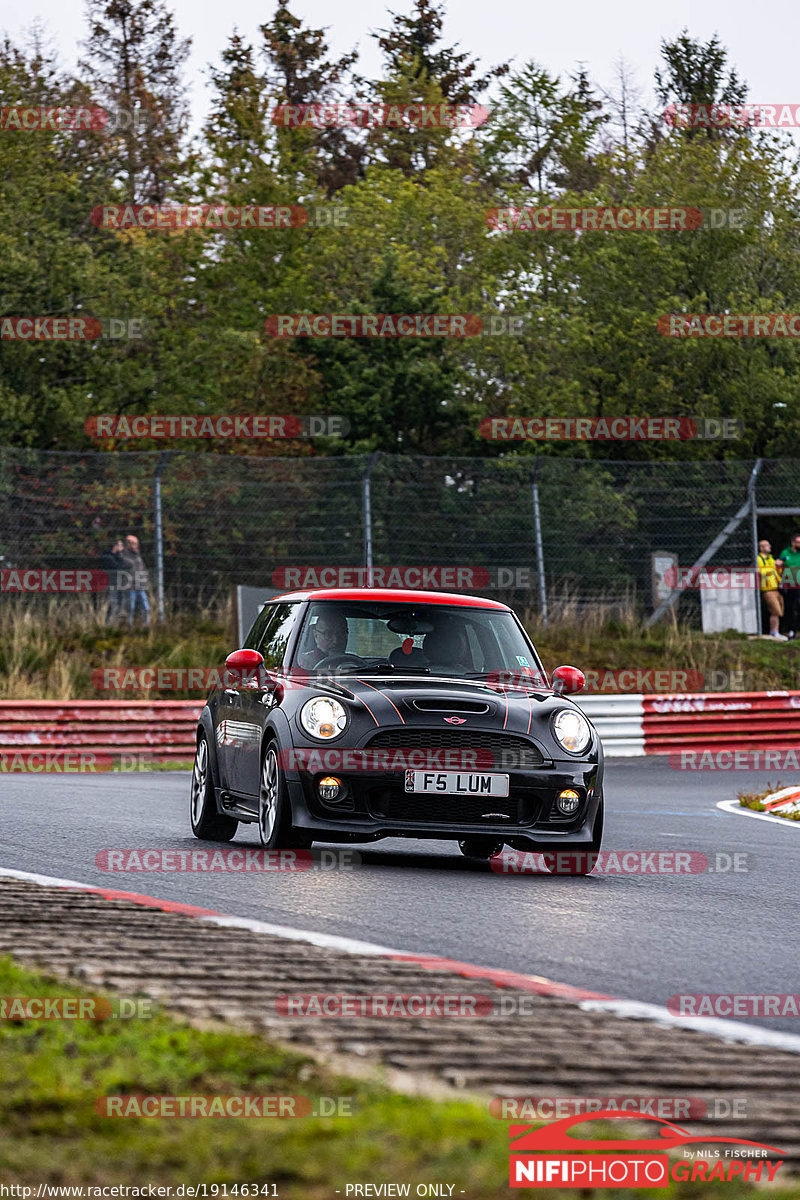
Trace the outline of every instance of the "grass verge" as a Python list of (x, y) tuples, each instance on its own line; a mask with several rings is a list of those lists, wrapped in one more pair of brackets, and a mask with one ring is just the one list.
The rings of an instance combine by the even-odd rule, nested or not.
[[(474, 1101), (439, 1101), (399, 1095), (382, 1086), (332, 1074), (302, 1054), (277, 1048), (261, 1038), (225, 1029), (199, 1030), (159, 1013), (150, 1019), (67, 1021), (3, 1020), (0, 1024), (0, 1076), (3, 1081), (3, 1104), (0, 1110), (0, 1183), (83, 1185), (276, 1184), (278, 1197), (301, 1200), (332, 1200), (349, 1183), (409, 1182), (412, 1197), (419, 1182), (453, 1183), (452, 1195), (477, 1200), (508, 1196), (507, 1126)], [(176, 1095), (290, 1095), (342, 1097), (354, 1115), (323, 1118), (110, 1119), (95, 1113), (97, 1097), (121, 1094)], [(39, 976), (0, 959), (0, 996), (81, 996), (89, 993)], [(727, 1183), (679, 1183), (658, 1191), (661, 1196), (729, 1200), (757, 1195), (753, 1188), (735, 1181)], [(780, 1187), (769, 1194), (778, 1200), (799, 1196), (797, 1188)], [(569, 1200), (575, 1190), (547, 1189), (553, 1200)], [(609, 1194), (584, 1188), (582, 1196)]]

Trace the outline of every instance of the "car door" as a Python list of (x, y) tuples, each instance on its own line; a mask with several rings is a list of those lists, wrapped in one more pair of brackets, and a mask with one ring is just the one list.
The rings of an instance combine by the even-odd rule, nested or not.
[[(253, 807), (258, 794), (260, 770), (260, 750), (263, 730), (269, 713), (275, 702), (274, 690), (264, 686), (264, 680), (256, 674), (251, 680), (245, 679), (237, 682), (237, 695), (234, 703), (237, 741), (233, 755), (233, 765), (231, 789), (238, 794), (249, 798)], [(301, 607), (299, 602), (274, 604), (271, 614), (252, 647), (262, 653), (265, 669), (274, 672), (282, 666), (289, 641)]]
[[(218, 697), (216, 728), (217, 756), (220, 774), (221, 786), (226, 790), (236, 790), (234, 781), (237, 767), (237, 756), (240, 744), (239, 737), (242, 707), (241, 702), (241, 689), (234, 674), (234, 680), (226, 680)], [(262, 607), (241, 648), (255, 649), (258, 643), (263, 639), (264, 633), (274, 616), (275, 605), (268, 603)]]

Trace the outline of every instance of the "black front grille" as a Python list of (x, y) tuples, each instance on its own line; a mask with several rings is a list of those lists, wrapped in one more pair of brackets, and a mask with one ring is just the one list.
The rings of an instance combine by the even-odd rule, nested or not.
[(542, 765), (544, 758), (538, 748), (519, 736), (497, 732), (452, 728), (432, 729), (406, 725), (379, 732), (368, 743), (369, 748), (414, 749), (456, 749), (480, 751), (489, 751), (497, 766), (509, 769), (525, 769)]
[(511, 797), (474, 797), (458, 795), (440, 796), (432, 794), (411, 794), (395, 788), (375, 788), (369, 790), (368, 803), (372, 815), (381, 819), (400, 822), (484, 825), (489, 826), (507, 822), (509, 826), (529, 822), (531, 805), (528, 799)]

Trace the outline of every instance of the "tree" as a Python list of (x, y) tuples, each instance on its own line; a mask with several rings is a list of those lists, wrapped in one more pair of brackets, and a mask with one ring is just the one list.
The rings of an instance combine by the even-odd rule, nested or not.
[(188, 57), (191, 39), (179, 40), (173, 15), (163, 0), (87, 0), (89, 35), (84, 44), (85, 56), (80, 65), (98, 100), (110, 112), (109, 137), (125, 180), (125, 199), (129, 202), (163, 203), (182, 174), (181, 146), (186, 126), (186, 108), (180, 70)]
[(433, 0), (415, 0), (411, 16), (390, 13), (393, 23), (389, 29), (379, 31), (375, 36), (385, 57), (385, 66), (388, 76), (408, 74), (417, 81), (422, 90), (431, 82), (435, 83), (446, 102), (453, 104), (469, 104), (477, 101), (494, 80), (509, 72), (508, 64), (502, 64), (489, 70), (485, 75), (475, 77), (479, 67), (477, 61), (471, 59), (468, 53), (458, 53), (458, 47), (441, 45), (443, 32), (444, 4), (437, 5)]
[(608, 117), (602, 111), (602, 102), (595, 96), (586, 72), (581, 68), (570, 79), (569, 86), (563, 87), (561, 81), (533, 62), (529, 62), (512, 74), (502, 86), (483, 140), (486, 171), (501, 189), (517, 196), (533, 193), (540, 196), (559, 188), (574, 191), (590, 190), (600, 175), (591, 153), (598, 134)]
[[(348, 89), (357, 88), (360, 82), (351, 72), (358, 55), (355, 50), (331, 61), (324, 29), (304, 28), (301, 20), (289, 11), (287, 0), (281, 0), (271, 21), (260, 26), (267, 65), (266, 82), (269, 93), (275, 97), (278, 104), (295, 105), (326, 105), (346, 98)], [(291, 163), (300, 175), (307, 178), (309, 171), (306, 156), (312, 158), (314, 183), (330, 196), (358, 178), (361, 172), (364, 153), (363, 139), (353, 135), (351, 128), (335, 125), (319, 127), (309, 136), (309, 130), (287, 129), (279, 132), (278, 139), (287, 166)]]
[[(665, 70), (657, 69), (655, 73), (656, 95), (664, 106), (705, 105), (725, 104), (738, 107), (744, 103), (748, 88), (732, 68), (727, 70), (728, 52), (721, 44), (716, 34), (705, 44), (689, 36), (685, 28), (674, 41), (661, 40), (661, 53), (665, 63)], [(692, 138), (699, 135), (709, 140), (718, 140), (726, 135), (726, 130), (713, 126), (704, 127), (689, 124), (685, 131), (687, 137)]]
[[(409, 16), (392, 13), (392, 26), (373, 35), (384, 55), (383, 76), (372, 84), (374, 95), (384, 105), (426, 105), (477, 106), (491, 82), (507, 73), (509, 64), (501, 64), (480, 75), (478, 62), (454, 46), (443, 44), (444, 7), (431, 0), (414, 0), (413, 12)], [(427, 170), (443, 164), (443, 157), (454, 162), (465, 136), (462, 130), (428, 127), (420, 128), (377, 126), (370, 128), (368, 138), (370, 162), (381, 163), (402, 171), (407, 176), (423, 179)]]

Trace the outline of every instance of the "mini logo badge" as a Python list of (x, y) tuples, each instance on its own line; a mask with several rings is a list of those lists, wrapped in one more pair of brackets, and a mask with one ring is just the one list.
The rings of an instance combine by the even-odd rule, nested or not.
[(457, 716), (444, 717), (444, 720), (448, 723), (455, 725), (459, 725), (465, 723), (465, 719)]

